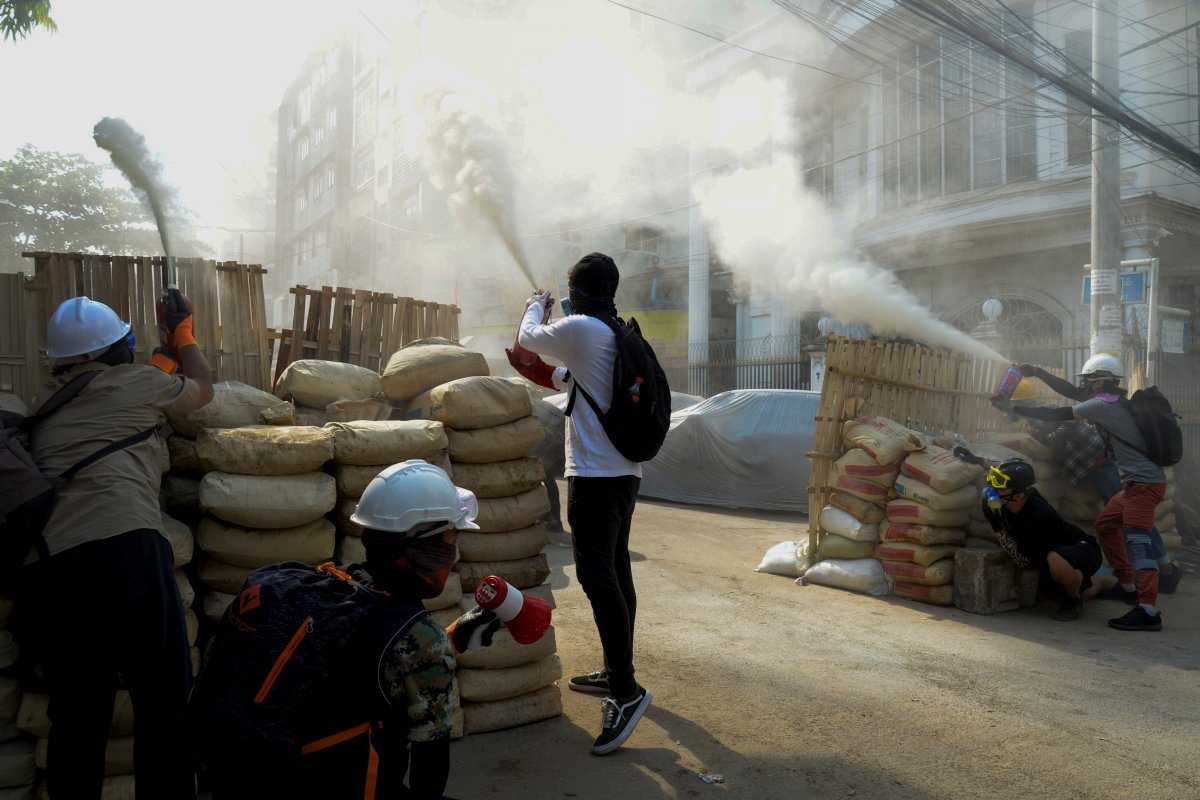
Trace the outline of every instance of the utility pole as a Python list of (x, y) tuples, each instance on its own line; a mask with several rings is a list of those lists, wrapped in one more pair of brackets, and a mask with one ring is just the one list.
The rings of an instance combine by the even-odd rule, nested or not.
[[(1122, 259), (1120, 196), (1120, 152), (1118, 146), (1119, 127), (1093, 107), (1091, 122), (1092, 161), (1091, 166), (1091, 262), (1090, 349), (1092, 354), (1122, 355), (1123, 315), (1121, 301), (1120, 263)], [(1114, 7), (1118, 0), (1094, 0), (1093, 12), (1092, 67), (1095, 94), (1116, 97), (1118, 93), (1118, 55), (1117, 28)]]

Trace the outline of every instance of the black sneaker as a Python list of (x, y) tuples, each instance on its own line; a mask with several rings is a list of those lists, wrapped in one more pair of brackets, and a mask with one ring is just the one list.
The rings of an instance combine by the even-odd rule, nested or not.
[(568, 682), (568, 688), (574, 691), (583, 693), (609, 695), (609, 683), (606, 669), (601, 669), (591, 673), (572, 677)]
[(1162, 631), (1162, 615), (1158, 611), (1153, 615), (1149, 614), (1141, 605), (1137, 605), (1120, 618), (1112, 619), (1108, 621), (1109, 626), (1120, 630), (1133, 631)]
[(1158, 579), (1159, 583), (1159, 592), (1165, 594), (1173, 594), (1177, 587), (1183, 576), (1183, 571), (1181, 567), (1176, 564), (1171, 572), (1164, 573), (1160, 570)]
[(1053, 615), (1053, 619), (1061, 621), (1074, 621), (1080, 618), (1083, 606), (1083, 602), (1081, 598), (1064, 598), (1061, 603), (1057, 611)]
[(603, 755), (612, 752), (626, 741), (650, 704), (652, 699), (651, 693), (640, 686), (631, 697), (620, 700), (606, 698), (602, 704), (602, 730), (592, 746), (592, 754)]
[(1125, 590), (1118, 583), (1114, 585), (1097, 596), (1101, 599), (1120, 600), (1129, 605), (1136, 606), (1139, 602), (1138, 595), (1136, 590)]

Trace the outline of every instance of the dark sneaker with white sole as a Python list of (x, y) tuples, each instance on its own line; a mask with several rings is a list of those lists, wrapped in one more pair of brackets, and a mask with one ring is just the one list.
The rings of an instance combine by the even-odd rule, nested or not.
[(592, 754), (603, 755), (612, 752), (623, 744), (629, 737), (651, 703), (652, 695), (648, 690), (641, 687), (631, 697), (619, 700), (607, 697), (602, 704), (602, 730), (592, 746)]
[(1138, 605), (1129, 610), (1126, 614), (1119, 618), (1112, 619), (1108, 621), (1109, 626), (1120, 630), (1133, 631), (1162, 631), (1162, 616), (1160, 612), (1152, 615), (1145, 610), (1142, 606)]
[(577, 692), (604, 695), (609, 695), (609, 683), (606, 670), (602, 669), (591, 673), (572, 677), (568, 682), (568, 688)]
[(1083, 601), (1079, 598), (1064, 598), (1061, 603), (1057, 611), (1053, 615), (1053, 619), (1061, 621), (1074, 621), (1079, 619), (1081, 615), (1083, 607)]
[(1159, 578), (1159, 592), (1165, 594), (1173, 594), (1183, 576), (1183, 572), (1181, 566), (1175, 565), (1173, 571), (1164, 573), (1160, 569)]

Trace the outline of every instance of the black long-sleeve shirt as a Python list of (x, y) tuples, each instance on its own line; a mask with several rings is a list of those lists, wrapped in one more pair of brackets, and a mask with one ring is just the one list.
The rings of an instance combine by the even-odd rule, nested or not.
[(983, 504), (983, 511), (997, 537), (997, 541), (1018, 566), (1047, 570), (1046, 555), (1057, 547), (1082, 542), (1097, 543), (1093, 537), (1065, 519), (1036, 489), (1030, 489), (1028, 499), (1020, 511), (1015, 513), (1004, 507), (998, 512), (989, 508), (985, 500)]

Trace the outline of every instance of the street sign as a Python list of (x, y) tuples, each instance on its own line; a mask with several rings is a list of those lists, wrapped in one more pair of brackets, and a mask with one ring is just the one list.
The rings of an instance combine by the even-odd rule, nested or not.
[[(1147, 273), (1144, 269), (1139, 271), (1122, 274), (1120, 279), (1121, 287), (1121, 303), (1146, 303)], [(1082, 300), (1082, 305), (1090, 305), (1091, 299), (1091, 275), (1085, 275), (1083, 279)]]

